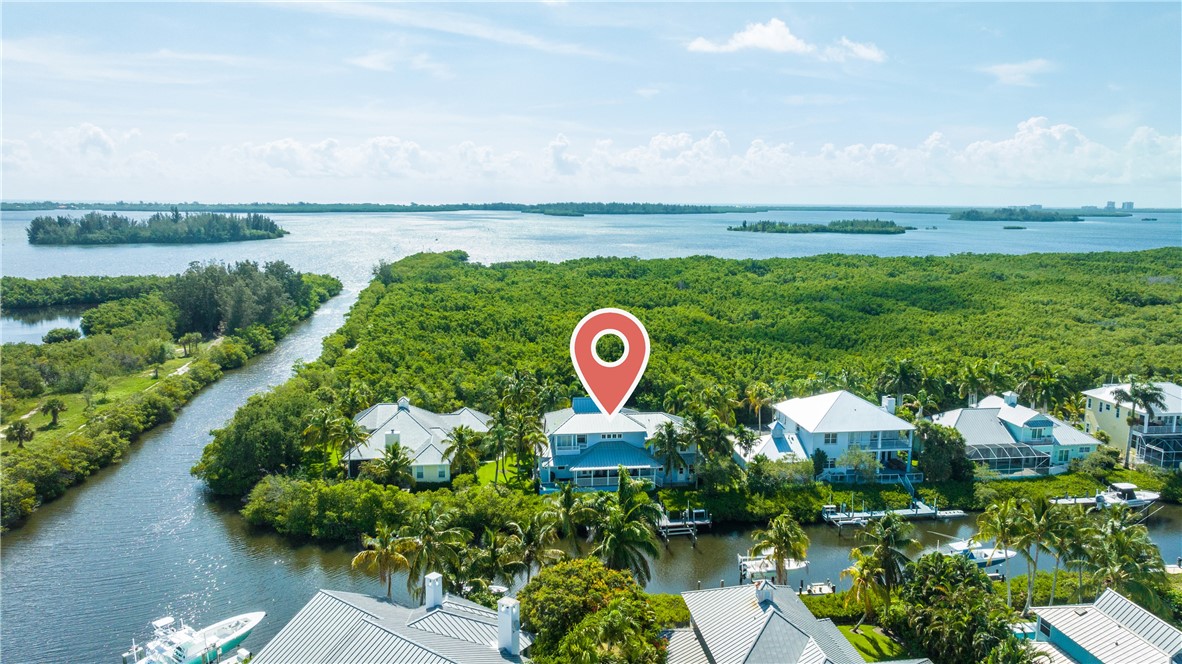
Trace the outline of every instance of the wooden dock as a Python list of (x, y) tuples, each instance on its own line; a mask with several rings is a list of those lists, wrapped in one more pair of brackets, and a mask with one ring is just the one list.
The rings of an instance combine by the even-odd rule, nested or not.
[(851, 526), (858, 527), (865, 526), (870, 520), (882, 518), (891, 512), (907, 519), (944, 519), (964, 517), (966, 513), (962, 510), (941, 510), (927, 505), (920, 501), (914, 501), (913, 507), (905, 509), (885, 510), (840, 511), (837, 505), (824, 505), (822, 512), (822, 517), (826, 522), (839, 528)]
[(708, 528), (713, 524), (710, 515), (703, 509), (687, 509), (677, 514), (671, 519), (669, 514), (662, 511), (662, 516), (657, 525), (658, 535), (668, 544), (669, 538), (679, 536), (689, 536), (695, 545), (697, 538), (697, 533), (700, 528)]

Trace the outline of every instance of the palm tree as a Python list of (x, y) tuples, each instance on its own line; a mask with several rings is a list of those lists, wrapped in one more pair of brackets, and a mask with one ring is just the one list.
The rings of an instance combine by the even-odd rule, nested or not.
[(510, 439), (508, 430), (503, 422), (504, 412), (500, 417), (493, 418), (488, 434), (484, 437), (484, 445), (485, 453), (492, 456), (494, 460), (494, 484), (496, 484), (499, 476), (503, 473), (505, 477), (505, 481), (508, 482), (507, 470), (505, 466), (507, 456), (510, 450)]
[(624, 466), (619, 466), (619, 483), (615, 494), (597, 494), (593, 507), (592, 538), (598, 545), (591, 551), (610, 569), (630, 570), (642, 586), (650, 579), (651, 573), (646, 556), (655, 558), (660, 555), (655, 530), (661, 516), (660, 508), (645, 491), (645, 482), (630, 479)]
[(327, 448), (332, 435), (332, 431), (339, 418), (339, 414), (335, 408), (327, 406), (314, 410), (307, 418), (305, 427), (302, 432), (302, 446), (305, 452), (315, 451), (324, 454), (324, 467), (322, 467), (322, 477), (331, 459), (331, 453)]
[(1119, 388), (1113, 391), (1112, 395), (1118, 406), (1122, 403), (1130, 403), (1127, 421), (1129, 425), (1129, 434), (1126, 446), (1124, 466), (1128, 468), (1130, 463), (1133, 426), (1136, 420), (1136, 409), (1141, 409), (1143, 414), (1143, 427), (1148, 427), (1149, 420), (1155, 415), (1155, 409), (1165, 409), (1165, 403), (1161, 388), (1151, 382), (1140, 382), (1135, 375), (1130, 375), (1129, 380), (1129, 389)]
[(851, 577), (851, 588), (846, 597), (846, 607), (852, 602), (856, 602), (862, 605), (864, 612), (852, 631), (857, 633), (864, 621), (872, 618), (874, 611), (874, 600), (876, 596), (890, 595), (879, 582), (884, 576), (884, 571), (879, 564), (875, 556), (856, 548), (851, 550), (850, 555), (853, 564), (841, 572), (841, 578)]
[(479, 447), (481, 442), (480, 434), (465, 425), (461, 425), (454, 428), (451, 432), (448, 446), (444, 449), (443, 458), (450, 461), (452, 475), (475, 473), (480, 465)]
[(370, 572), (377, 572), (381, 583), (385, 584), (388, 599), (392, 598), (392, 581), (395, 574), (400, 571), (406, 571), (409, 565), (407, 559), (399, 550), (400, 542), (394, 529), (384, 523), (378, 523), (376, 529), (376, 536), (362, 535), (362, 544), (365, 549), (355, 555), (352, 561), (352, 568), (367, 567)]
[(24, 449), (24, 443), (32, 441), (34, 437), (35, 433), (32, 427), (23, 419), (19, 419), (9, 426), (7, 430), (6, 435), (9, 439), (15, 441), (19, 449)]
[(914, 526), (900, 515), (889, 511), (885, 516), (874, 521), (861, 533), (861, 537), (870, 543), (859, 548), (874, 559), (876, 568), (881, 570), (881, 584), (884, 589), (887, 606), (890, 606), (890, 593), (903, 582), (903, 574), (905, 566), (910, 561), (906, 551), (918, 548), (920, 543), (910, 535), (914, 530)]
[(559, 491), (550, 497), (551, 509), (556, 519), (556, 526), (562, 537), (570, 540), (573, 544), (577, 555), (581, 553), (577, 536), (578, 527), (586, 523), (591, 515), (587, 505), (577, 492), (572, 481), (559, 484)]
[(668, 484), (674, 470), (687, 467), (687, 463), (680, 454), (687, 449), (684, 437), (678, 430), (676, 425), (671, 421), (667, 421), (660, 426), (652, 438), (646, 442), (646, 446), (650, 448), (652, 455), (664, 466), (666, 483)]
[(1019, 505), (1017, 517), (1017, 534), (1015, 538), (1015, 544), (1027, 561), (1028, 572), (1027, 577), (1027, 590), (1023, 616), (1029, 616), (1032, 605), (1035, 578), (1040, 552), (1048, 550), (1046, 539), (1055, 530), (1059, 508), (1045, 496), (1039, 496), (1031, 500), (1023, 500)]
[(59, 414), (64, 411), (68, 410), (67, 404), (60, 398), (56, 397), (52, 397), (43, 402), (40, 408), (41, 413), (51, 416), (51, 422), (50, 426), (56, 428), (58, 425)]
[(987, 369), (983, 359), (977, 359), (964, 365), (957, 376), (958, 384), (958, 395), (971, 405), (976, 405), (978, 401), (978, 395), (987, 389)]
[[(1013, 544), (1019, 532), (1018, 513), (1018, 506), (1014, 498), (1008, 498), (1003, 501), (991, 504), (977, 519), (979, 534), (982, 538), (995, 540), (995, 549), (1007, 550)], [(1009, 558), (1005, 559), (1006, 573), (1007, 606), (1012, 606), (1012, 585), (1007, 581), (1010, 577)]]
[(882, 390), (895, 393), (896, 403), (901, 404), (903, 395), (918, 390), (923, 381), (923, 370), (909, 359), (900, 359), (889, 362), (882, 370), (877, 385)]
[(412, 596), (419, 597), (422, 592), (422, 577), (429, 572), (445, 573), (449, 567), (458, 564), (460, 549), (471, 541), (473, 535), (468, 530), (452, 526), (453, 512), (445, 510), (442, 503), (436, 502), (428, 507), (412, 513), (407, 523), (399, 531), (400, 548), (408, 562), (408, 574), (407, 587)]
[(531, 479), (538, 468), (536, 461), (538, 454), (545, 450), (548, 441), (544, 433), (540, 418), (530, 411), (520, 410), (512, 413), (509, 419), (512, 447), (517, 459), (518, 477), (522, 475), (522, 469), (528, 467)]
[(995, 360), (987, 366), (983, 368), (982, 379), (984, 392), (994, 394), (1010, 387), (1013, 383), (1014, 379), (1010, 371), (1005, 368), (1001, 363)]
[(920, 389), (914, 394), (907, 394), (903, 396), (903, 402), (899, 405), (912, 409), (915, 413), (916, 419), (922, 419), (924, 415), (925, 410), (937, 410), (939, 407), (938, 401), (935, 396), (930, 393), (925, 389)]
[(380, 478), (382, 484), (389, 484), (405, 488), (413, 487), (416, 483), (412, 467), (412, 462), (405, 448), (395, 442), (386, 447), (381, 458), (365, 463), (368, 467), (373, 469), (373, 474)]
[(685, 411), (690, 404), (692, 399), (689, 389), (684, 384), (679, 384), (666, 392), (662, 404), (663, 410), (671, 414), (676, 414)]
[(755, 531), (752, 535), (755, 543), (752, 549), (754, 553), (770, 549), (776, 566), (776, 582), (778, 586), (787, 584), (785, 561), (789, 559), (802, 562), (806, 557), (809, 539), (797, 521), (788, 513), (784, 513), (771, 521), (767, 529)]
[(480, 540), (480, 545), (474, 553), (472, 567), (484, 578), (494, 581), (499, 581), (505, 585), (512, 585), (515, 576), (528, 568), (522, 557), (521, 527), (516, 523), (509, 520), (499, 528), (485, 528)]
[(1074, 531), (1073, 524), (1074, 520), (1070, 510), (1073, 506), (1061, 506), (1050, 512), (1050, 526), (1047, 531), (1044, 540), (1045, 548), (1055, 559), (1051, 591), (1048, 604), (1053, 605), (1055, 600), (1059, 568), (1063, 559), (1070, 554), (1070, 541), (1078, 537), (1083, 537), (1084, 533), (1078, 533)]
[(1076, 394), (1062, 399), (1057, 402), (1053, 414), (1057, 417), (1066, 421), (1070, 424), (1080, 427), (1086, 410), (1085, 399), (1082, 394)]
[(1097, 536), (1092, 541), (1096, 549), (1092, 554), (1096, 566), (1092, 576), (1102, 588), (1112, 588), (1152, 611), (1159, 612), (1165, 608), (1161, 591), (1167, 584), (1164, 567), (1159, 548), (1152, 542), (1144, 525), (1132, 523), (1132, 512), (1123, 506), (1112, 506), (1106, 511)]
[(548, 510), (535, 513), (526, 526), (521, 529), (521, 560), (525, 567), (528, 582), (531, 578), (534, 564), (540, 569), (548, 564), (562, 559), (566, 555), (560, 550), (551, 548), (558, 538), (558, 520), (554, 512)]
[(757, 431), (762, 432), (762, 409), (772, 402), (773, 398), (770, 386), (759, 380), (748, 385), (744, 393), (744, 403), (757, 417)]
[(1094, 521), (1082, 506), (1075, 505), (1070, 508), (1065, 517), (1064, 529), (1069, 535), (1065, 542), (1065, 551), (1064, 555), (1067, 569), (1077, 571), (1077, 584), (1076, 603), (1082, 603), (1084, 586), (1084, 571), (1090, 568), (1094, 569), (1096, 565), (1093, 554), (1099, 547), (1094, 545), (1099, 536)]

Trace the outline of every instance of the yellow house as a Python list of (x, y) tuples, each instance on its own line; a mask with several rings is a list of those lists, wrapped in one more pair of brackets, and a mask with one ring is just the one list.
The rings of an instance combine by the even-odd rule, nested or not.
[(1130, 430), (1128, 420), (1132, 404), (1118, 401), (1113, 394), (1118, 390), (1130, 390), (1130, 384), (1108, 384), (1082, 393), (1086, 399), (1084, 423), (1086, 432), (1094, 435), (1098, 431), (1104, 431), (1110, 436), (1112, 445), (1122, 450), (1130, 443), (1130, 432), (1132, 436), (1131, 444), (1136, 454), (1137, 462), (1170, 469), (1178, 468), (1182, 462), (1182, 386), (1171, 382), (1157, 382), (1152, 383), (1161, 390), (1165, 407), (1156, 409), (1147, 426), (1144, 421), (1145, 411), (1139, 408), (1135, 409), (1136, 421)]

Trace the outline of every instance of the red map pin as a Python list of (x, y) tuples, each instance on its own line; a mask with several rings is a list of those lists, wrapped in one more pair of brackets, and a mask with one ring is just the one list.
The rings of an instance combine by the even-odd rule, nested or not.
[[(629, 312), (614, 308), (605, 308), (589, 313), (576, 326), (571, 336), (570, 351), (573, 364), (581, 383), (600, 410), (610, 418), (618, 414), (638, 384), (645, 370), (649, 357), (649, 337), (643, 324)], [(596, 345), (601, 337), (609, 334), (616, 336), (622, 340), (624, 348), (621, 357), (613, 362), (605, 362), (598, 356)]]

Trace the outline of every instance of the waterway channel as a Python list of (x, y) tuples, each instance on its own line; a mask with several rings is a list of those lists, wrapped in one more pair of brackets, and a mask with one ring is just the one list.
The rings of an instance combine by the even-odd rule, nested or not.
[[(4, 535), (0, 545), (0, 656), (7, 663), (112, 661), (159, 616), (171, 615), (200, 626), (243, 611), (267, 610), (267, 618), (244, 645), (257, 652), (319, 588), (377, 593), (377, 581), (348, 568), (354, 547), (295, 544), (273, 534), (249, 529), (237, 513), (238, 505), (212, 502), (188, 471), (210, 438), (209, 431), (222, 425), (248, 397), (286, 380), (295, 361), (317, 357), (323, 337), (339, 327), (374, 264), (424, 250), (462, 248), (482, 262), (523, 259), (558, 260), (588, 255), (674, 256), (707, 253), (733, 258), (804, 255), (830, 251), (892, 255), (944, 254), (980, 248), (984, 230), (937, 220), (941, 233), (867, 238), (755, 238), (743, 233), (719, 233), (729, 220), (720, 217), (584, 218), (575, 220), (498, 214), (434, 215), (283, 215), (279, 222), (294, 234), (276, 241), (176, 247), (31, 247), (23, 242), (23, 229), (32, 214), (3, 214), (3, 273), (27, 278), (67, 274), (168, 274), (182, 271), (191, 260), (287, 260), (295, 269), (331, 272), (344, 280), (347, 289), (271, 351), (197, 395), (174, 422), (148, 433), (124, 461), (101, 472), (63, 498), (42, 507), (27, 526)], [(650, 592), (673, 592), (738, 581), (735, 555), (750, 546), (748, 531), (715, 530), (700, 537), (695, 547), (686, 539), (673, 541), (655, 565)], [(1179, 217), (1175, 213), (1140, 234), (1124, 232), (1110, 220), (1072, 227), (1076, 243), (1037, 229), (1024, 250), (1136, 249), (1177, 244)], [(810, 569), (792, 575), (792, 581), (837, 581), (854, 541), (825, 526), (811, 526)], [(1148, 523), (1168, 562), (1182, 555), (1182, 508), (1168, 507)], [(920, 523), (919, 533), (929, 547), (941, 540), (929, 531), (962, 536), (971, 533), (971, 520)], [(922, 227), (934, 224), (926, 215), (877, 215)], [(823, 220), (851, 217), (850, 213), (826, 213)]]

